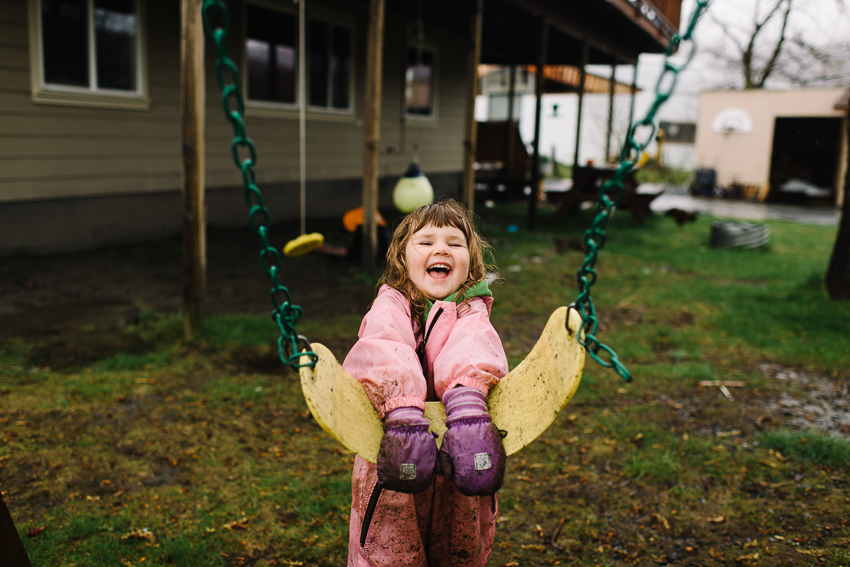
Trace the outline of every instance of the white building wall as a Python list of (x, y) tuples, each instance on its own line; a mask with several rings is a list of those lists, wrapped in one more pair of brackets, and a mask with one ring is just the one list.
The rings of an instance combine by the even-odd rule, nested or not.
[[(808, 89), (791, 91), (766, 91), (762, 90), (707, 92), (701, 95), (696, 146), (696, 166), (717, 169), (719, 185), (727, 185), (734, 182), (766, 188), (769, 180), (775, 121), (777, 117), (844, 117), (843, 113), (832, 109), (846, 89)], [(752, 119), (752, 128), (750, 133), (729, 133), (717, 132), (712, 129), (712, 123), (719, 114), (727, 109), (741, 109)]]

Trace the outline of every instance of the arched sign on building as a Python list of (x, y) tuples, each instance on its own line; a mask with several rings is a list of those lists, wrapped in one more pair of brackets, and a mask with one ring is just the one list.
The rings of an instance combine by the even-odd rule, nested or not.
[(712, 131), (716, 133), (727, 134), (749, 134), (753, 132), (753, 121), (750, 115), (744, 110), (740, 108), (730, 107), (722, 111), (716, 115), (712, 122)]

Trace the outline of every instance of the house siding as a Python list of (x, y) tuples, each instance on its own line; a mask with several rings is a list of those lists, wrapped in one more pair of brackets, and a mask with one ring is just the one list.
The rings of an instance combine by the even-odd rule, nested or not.
[[(130, 221), (140, 236), (179, 230), (179, 198), (181, 171), (179, 3), (172, 0), (145, 0), (146, 70), (150, 108), (146, 110), (110, 109), (34, 104), (31, 97), (28, 0), (0, 0), (0, 201), (0, 225), (20, 225), (22, 215), (38, 220), (36, 201), (45, 209), (76, 210), (78, 215), (93, 213), (110, 216), (108, 202), (114, 198), (115, 211), (126, 210), (120, 203), (134, 203), (128, 210), (149, 210)], [(385, 38), (381, 141), (381, 174), (389, 179), (402, 174), (413, 157), (416, 145), (421, 166), (428, 175), (439, 174), (441, 188), (451, 193), (461, 172), (466, 70), (466, 37), (426, 28), (427, 42), (438, 51), (436, 83), (436, 120), (404, 126), (402, 119), (407, 29), (413, 24), (388, 13)], [(364, 93), (366, 4), (329, 0), (322, 6), (353, 28), (353, 114), (318, 117), (308, 111), (307, 132), (308, 211), (317, 216), (335, 215), (359, 204), (363, 157), (362, 98)], [(288, 196), (298, 183), (298, 121), (295, 116), (268, 118), (249, 108), (245, 118), (246, 129), (258, 149), (257, 180), (263, 190)], [(223, 117), (219, 90), (214, 71), (215, 47), (207, 40), (206, 177), (210, 193), (237, 194), (241, 179), (229, 153), (233, 130)], [(93, 220), (66, 218), (69, 246), (97, 244)], [(242, 3), (230, 3), (232, 25), (231, 56), (242, 69), (243, 21)], [(297, 212), (297, 190), (287, 207), (271, 211), (274, 219), (291, 219)], [(244, 222), (244, 210), (235, 214), (210, 214), (223, 224)], [(0, 235), (0, 250), (14, 248), (16, 240), (4, 229)], [(91, 210), (91, 204), (68, 206), (68, 199), (95, 199), (100, 204)], [(389, 203), (388, 182), (382, 183), (382, 203)], [(335, 189), (344, 192), (344, 198), (333, 198)], [(163, 227), (160, 218), (175, 219)]]

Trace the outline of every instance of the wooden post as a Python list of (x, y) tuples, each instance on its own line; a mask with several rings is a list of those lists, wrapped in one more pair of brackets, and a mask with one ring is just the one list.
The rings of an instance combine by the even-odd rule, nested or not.
[(506, 187), (510, 180), (510, 175), (512, 168), (512, 158), (514, 150), (513, 124), (514, 120), (514, 110), (513, 105), (516, 89), (515, 81), (516, 73), (516, 65), (511, 64), (509, 68), (510, 75), (509, 80), (508, 103), (507, 112), (505, 142), (504, 148), (505, 154), (505, 158), (503, 176)]
[(544, 71), (547, 57), (549, 24), (547, 19), (543, 17), (540, 35), (539, 58), (536, 66), (535, 89), (536, 102), (535, 119), (535, 131), (533, 148), (531, 194), (529, 195), (528, 224), (529, 230), (534, 230), (536, 222), (536, 214), (539, 196), (538, 189), (542, 179), (540, 168), (540, 144), (542, 113), (542, 99), (545, 83)]
[(366, 79), (364, 105), (364, 158), (362, 203), (364, 212), (362, 263), (364, 269), (370, 271), (375, 268), (377, 245), (377, 226), (376, 215), (378, 202), (379, 154), (381, 113), (383, 50), (385, 0), (369, 0), (369, 17), (366, 62)]
[(471, 212), (474, 207), (474, 180), (475, 176), (474, 165), (476, 157), (477, 143), (477, 124), (475, 118), (475, 102), (478, 91), (478, 66), (480, 61), (483, 21), (483, 0), (473, 0), (475, 4), (475, 11), (471, 17), (470, 28), (470, 44), (468, 52), (466, 117), (463, 163), (463, 182), (461, 194), (462, 201)]
[(298, 60), (299, 139), (299, 178), (300, 184), (299, 188), (300, 202), (300, 235), (306, 234), (306, 111), (307, 104), (306, 85), (306, 49), (305, 0), (299, 0), (299, 37)]
[(631, 128), (634, 122), (635, 105), (635, 101), (637, 88), (636, 83), (637, 81), (638, 63), (634, 63), (632, 84), (630, 88), (630, 92), (631, 96), (630, 101), (629, 128), (628, 134), (631, 134)]
[(206, 287), (205, 180), (205, 78), (204, 61), (204, 34), (201, 13), (202, 0), (181, 0), (181, 101), (182, 149), (183, 240), (184, 250), (184, 337), (190, 340), (195, 337), (201, 320), (202, 308)]
[(583, 52), (580, 73), (579, 93), (577, 114), (576, 131), (576, 137), (573, 167), (573, 179), (576, 179), (576, 172), (579, 165), (579, 161), (580, 141), (583, 101), (586, 83), (586, 67), (589, 63), (590, 53), (590, 43), (586, 37), (583, 41)]
[(611, 149), (611, 139), (613, 131), (614, 106), (614, 102), (616, 79), (616, 70), (617, 64), (615, 59), (611, 65), (611, 78), (609, 86), (609, 102), (607, 128), (606, 143), (605, 160), (606, 162), (610, 161)]

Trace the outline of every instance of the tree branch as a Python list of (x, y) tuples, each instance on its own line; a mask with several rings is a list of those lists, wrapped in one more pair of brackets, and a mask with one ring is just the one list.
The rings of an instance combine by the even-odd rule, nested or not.
[(771, 56), (764, 68), (757, 84), (757, 88), (763, 88), (766, 81), (773, 71), (776, 65), (777, 60), (782, 50), (786, 37), (788, 23), (792, 7), (792, 0), (787, 0), (786, 6), (784, 14), (779, 38)]

